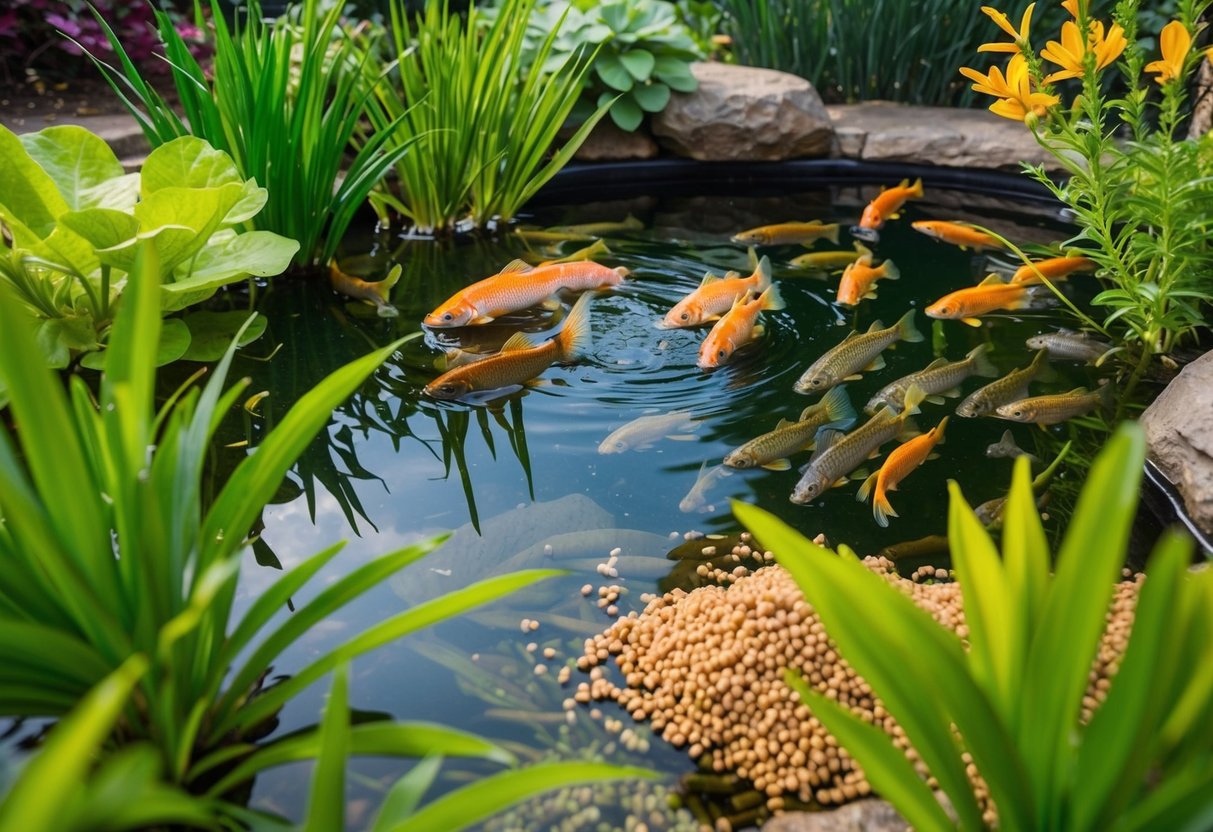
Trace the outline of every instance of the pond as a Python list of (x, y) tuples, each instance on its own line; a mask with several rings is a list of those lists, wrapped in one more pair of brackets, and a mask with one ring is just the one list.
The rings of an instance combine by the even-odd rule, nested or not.
[[(1099, 435), (1067, 423), (1047, 431), (990, 418), (951, 418), (939, 458), (926, 463), (890, 498), (899, 516), (881, 529), (851, 482), (801, 506), (788, 501), (807, 452), (792, 457), (792, 470), (739, 470), (713, 478), (703, 495), (691, 494), (704, 470), (714, 471), (726, 453), (817, 401), (791, 389), (808, 365), (853, 330), (895, 321), (911, 308), (924, 339), (884, 352), (887, 366), (845, 386), (857, 410), (882, 386), (943, 356), (958, 360), (983, 343), (1001, 374), (1029, 363), (1025, 339), (1068, 323), (1058, 308), (991, 315), (979, 329), (957, 321), (934, 322), (921, 311), (933, 301), (986, 275), (991, 260), (927, 238), (909, 226), (917, 219), (963, 220), (989, 226), (1019, 244), (1061, 242), (1071, 232), (1049, 205), (932, 186), (881, 231), (875, 254), (896, 263), (901, 279), (879, 281), (876, 297), (853, 310), (833, 304), (838, 274), (825, 279), (788, 265), (804, 246), (764, 247), (787, 308), (763, 314), (767, 332), (720, 369), (704, 372), (695, 363), (706, 329), (658, 329), (655, 323), (708, 272), (752, 271), (746, 247), (729, 242), (731, 234), (764, 223), (816, 219), (843, 225), (839, 246), (820, 241), (812, 250), (850, 249), (848, 229), (881, 183), (852, 179), (841, 184), (701, 187), (698, 194), (662, 188), (635, 198), (542, 206), (523, 221), (537, 227), (637, 218), (644, 227), (605, 234), (611, 252), (601, 262), (631, 270), (626, 282), (591, 299), (593, 344), (583, 361), (543, 372), (541, 382), (484, 403), (439, 402), (422, 394), (446, 348), (492, 351), (517, 329), (546, 334), (558, 327), (563, 311), (529, 313), (485, 326), (425, 333), (409, 342), (345, 405), (304, 455), (264, 517), (264, 530), (240, 586), (252, 598), (272, 581), (274, 562), (291, 565), (338, 539), (350, 542), (328, 568), (337, 576), (381, 553), (454, 529), (453, 540), (305, 637), (299, 649), (318, 652), (402, 609), (508, 569), (560, 566), (570, 573), (369, 656), (355, 665), (350, 701), (355, 708), (457, 726), (506, 742), (525, 760), (547, 755), (598, 756), (684, 775), (696, 764), (613, 706), (561, 708), (584, 673), (562, 687), (556, 676), (581, 653), (582, 640), (612, 623), (597, 589), (618, 584), (617, 615), (643, 608), (646, 594), (695, 584), (696, 572), (665, 556), (691, 536), (735, 533), (729, 499), (758, 503), (810, 536), (821, 533), (862, 553), (946, 531), (947, 481), (957, 480), (972, 505), (1001, 496), (1009, 485), (1011, 460), (985, 456), (1008, 428), (1020, 446), (1048, 462), (1069, 436), (1093, 444)], [(335, 367), (399, 336), (422, 332), (421, 318), (458, 289), (531, 252), (520, 238), (440, 244), (385, 234), (348, 241), (341, 258), (348, 271), (377, 279), (396, 261), (405, 273), (392, 295), (400, 317), (380, 319), (370, 307), (346, 303), (319, 282), (272, 281), (253, 302), (269, 319), (268, 333), (237, 362), (236, 372), (252, 377), (250, 392), (269, 392), (240, 423), (225, 424), (216, 477), (246, 453), (299, 396)], [(363, 822), (405, 763), (360, 760), (351, 801), (352, 823)], [(672, 412), (687, 414), (648, 447), (600, 454), (603, 439), (636, 417)], [(302, 807), (301, 772), (288, 766), (258, 779), (252, 804), (297, 815)], [(646, 807), (614, 807), (616, 793), (595, 795), (602, 821), (619, 828), (654, 813), (648, 828), (675, 828), (690, 818), (659, 808), (659, 788)], [(1033, 387), (1033, 394), (1095, 385), (1100, 371), (1079, 363), (1056, 362), (1057, 378)], [(281, 715), (280, 731), (313, 723), (323, 703), (324, 684), (293, 700)], [(916, 420), (924, 431), (954, 410), (956, 398), (925, 406)], [(491, 768), (449, 760), (447, 786)], [(1069, 281), (1080, 305), (1095, 292), (1087, 277)], [(556, 820), (536, 808), (526, 822), (533, 829), (555, 828)], [(987, 382), (973, 377), (964, 383), (965, 394)], [(945, 553), (906, 563), (943, 563)], [(291, 654), (273, 673), (291, 672)], [(568, 241), (556, 256), (586, 244)], [(1064, 496), (1050, 509), (1064, 514)]]

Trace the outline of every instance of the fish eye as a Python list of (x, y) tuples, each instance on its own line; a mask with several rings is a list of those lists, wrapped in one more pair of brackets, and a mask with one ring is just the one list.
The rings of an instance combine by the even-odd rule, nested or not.
[(726, 351), (723, 349), (721, 349), (717, 351), (717, 356), (718, 358), (722, 358), (726, 357)]
[(1024, 416), (1024, 412), (1021, 410), (1015, 410), (1012, 415), (1016, 418), (1021, 418)]
[(685, 312), (681, 313), (680, 318), (685, 321), (689, 319), (689, 315), (688, 313), (684, 311)]
[(624, 450), (626, 446), (624, 442), (620, 440), (618, 440), (614, 443), (614, 447), (618, 450)]
[(445, 321), (449, 321), (453, 320), (453, 315), (449, 312), (445, 314), (444, 313), (443, 320)]

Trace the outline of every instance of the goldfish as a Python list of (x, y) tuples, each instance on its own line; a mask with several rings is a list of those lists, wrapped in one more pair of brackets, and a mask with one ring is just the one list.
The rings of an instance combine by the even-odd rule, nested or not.
[(899, 415), (888, 408), (882, 408), (862, 426), (845, 435), (838, 431), (825, 431), (818, 437), (816, 452), (802, 471), (802, 475), (790, 497), (792, 503), (807, 504), (828, 489), (846, 482), (849, 475), (885, 443), (897, 436), (914, 432), (914, 426), (909, 416), (918, 412), (918, 406), (925, 395), (921, 389), (915, 387), (907, 392), (904, 411)]
[(735, 350), (762, 334), (764, 328), (756, 322), (760, 311), (784, 309), (784, 304), (776, 286), (771, 285), (759, 296), (751, 300), (744, 298), (738, 299), (724, 316), (718, 320), (700, 346), (697, 366), (706, 369), (715, 368), (727, 362)]
[(981, 326), (980, 315), (1000, 309), (1014, 310), (1032, 307), (1035, 289), (1024, 284), (1005, 283), (995, 274), (991, 274), (978, 285), (959, 290), (946, 295), (927, 307), (925, 311), (928, 316), (940, 319), (958, 319), (971, 326)]
[(1042, 276), (1052, 281), (1066, 278), (1070, 274), (1078, 272), (1094, 272), (1099, 265), (1093, 260), (1085, 257), (1075, 256), (1065, 256), (1046, 259), (1023, 265), (1015, 271), (1011, 278), (1010, 283), (1030, 285), (1043, 283)]
[(870, 255), (866, 260), (862, 257), (847, 267), (843, 272), (836, 299), (837, 303), (852, 306), (857, 305), (863, 298), (876, 298), (875, 285), (876, 281), (882, 278), (893, 280), (899, 279), (900, 272), (891, 260), (884, 260), (880, 267), (873, 268), (870, 264)]
[(998, 417), (1017, 422), (1034, 423), (1043, 428), (1047, 425), (1055, 424), (1086, 413), (1102, 405), (1106, 406), (1111, 400), (1112, 386), (1105, 381), (1094, 392), (1082, 387), (1064, 393), (1038, 396), (1015, 401), (998, 407), (995, 411)]
[(596, 257), (607, 255), (612, 253), (603, 240), (599, 239), (590, 245), (577, 250), (566, 256), (554, 259), (544, 260), (538, 263), (539, 267), (582, 261), (594, 261)]
[(737, 300), (752, 292), (758, 296), (772, 285), (770, 262), (765, 255), (758, 263), (752, 275), (744, 278), (734, 272), (730, 272), (723, 277), (707, 274), (698, 288), (679, 301), (666, 315), (661, 323), (661, 328), (673, 328), (694, 326), (717, 320), (732, 307)]
[(1031, 462), (1040, 462), (1036, 456), (1023, 450), (1016, 443), (1012, 433), (1008, 428), (1003, 434), (999, 441), (987, 446), (985, 455), (990, 458), (1015, 458), (1021, 456), (1027, 456)]
[(714, 506), (710, 505), (708, 501), (708, 495), (715, 484), (725, 477), (730, 476), (732, 472), (721, 464), (708, 469), (706, 460), (701, 466), (695, 483), (678, 505), (681, 512), (686, 513), (696, 511), (702, 512), (714, 510)]
[(740, 232), (732, 237), (732, 242), (748, 245), (763, 246), (794, 244), (810, 245), (818, 239), (826, 239), (837, 245), (839, 229), (838, 223), (824, 224), (819, 219), (806, 222), (788, 222), (757, 227)]
[(532, 267), (517, 258), (499, 272), (459, 291), (424, 318), (424, 325), (435, 328), (448, 328), (489, 322), (497, 317), (545, 302), (554, 302), (556, 293), (563, 290), (580, 291), (615, 286), (627, 276), (628, 270), (622, 267), (611, 269), (592, 262), (584, 261)]
[(990, 414), (998, 406), (1027, 396), (1029, 383), (1033, 380), (1052, 373), (1047, 364), (1047, 353), (1042, 350), (1037, 352), (1029, 366), (1009, 373), (1005, 376), (976, 390), (964, 399), (956, 408), (956, 414), (964, 418), (973, 418)]
[(908, 199), (919, 199), (923, 197), (922, 181), (920, 177), (911, 187), (908, 179), (903, 179), (899, 185), (882, 190), (865, 208), (857, 228), (868, 231), (876, 231), (888, 220), (897, 218), (901, 207)]
[(929, 458), (936, 445), (944, 442), (944, 433), (948, 420), (946, 416), (927, 433), (910, 439), (893, 450), (880, 468), (863, 482), (857, 494), (857, 501), (866, 502), (870, 494), (872, 501), (874, 518), (880, 527), (888, 527), (889, 517), (899, 516), (888, 501), (887, 492), (898, 490), (898, 484), (916, 468)]
[(865, 412), (873, 413), (882, 405), (897, 410), (901, 408), (907, 389), (916, 385), (924, 391), (928, 402), (943, 403), (937, 394), (959, 396), (959, 384), (972, 375), (995, 377), (999, 371), (988, 359), (989, 344), (982, 344), (969, 352), (964, 360), (949, 362), (944, 358), (937, 359), (924, 369), (906, 376), (887, 385), (875, 394), (865, 406)]
[(549, 233), (572, 235), (587, 235), (593, 237), (599, 237), (616, 232), (642, 230), (644, 226), (642, 222), (629, 213), (623, 221), (610, 221), (586, 223), (551, 227), (545, 230)]
[(885, 348), (898, 341), (919, 342), (924, 338), (914, 325), (914, 310), (910, 310), (892, 327), (882, 329), (881, 321), (874, 322), (866, 333), (861, 334), (854, 330), (839, 344), (829, 350), (819, 358), (803, 373), (794, 386), (796, 392), (806, 394), (824, 391), (846, 380), (858, 379), (860, 370), (878, 370), (886, 365), (880, 354)]
[(819, 430), (824, 429), (844, 430), (856, 421), (856, 414), (845, 392), (845, 388), (840, 386), (833, 389), (819, 402), (805, 408), (796, 422), (781, 419), (774, 429), (747, 442), (724, 457), (723, 464), (732, 468), (743, 469), (761, 467), (771, 470), (787, 470), (791, 467), (787, 457), (791, 453), (811, 447)]
[(518, 228), (513, 232), (519, 237), (529, 243), (546, 244), (570, 241), (579, 242), (588, 242), (594, 240), (595, 236), (580, 232), (568, 232), (537, 229), (526, 229)]
[(841, 269), (867, 256), (870, 260), (871, 252), (857, 244), (855, 251), (832, 251), (812, 252), (798, 256), (789, 261), (792, 266), (813, 271), (833, 271)]
[(399, 311), (389, 302), (390, 291), (400, 278), (402, 271), (400, 264), (395, 265), (381, 282), (369, 282), (343, 272), (333, 259), (329, 265), (330, 284), (334, 290), (356, 300), (375, 306), (378, 315), (385, 318), (396, 317)]
[(519, 332), (508, 339), (497, 354), (447, 371), (424, 387), (425, 394), (436, 399), (456, 399), (479, 390), (492, 390), (531, 381), (555, 362), (570, 363), (584, 353), (590, 346), (591, 333), (589, 313), (589, 302), (591, 294), (582, 295), (573, 306), (560, 332), (554, 337), (537, 344), (527, 333)]
[(663, 437), (678, 440), (687, 440), (695, 438), (687, 432), (697, 429), (698, 423), (691, 420), (689, 411), (681, 410), (664, 413), (641, 416), (631, 421), (609, 434), (598, 446), (598, 454), (620, 453), (629, 449), (641, 450), (651, 447), (654, 442)]
[(924, 220), (910, 223), (913, 229), (942, 242), (956, 245), (963, 250), (970, 248), (978, 252), (988, 249), (1006, 249), (1004, 243), (997, 238), (968, 224), (945, 221)]
[(1067, 330), (1062, 330), (1055, 333), (1044, 334), (1028, 338), (1026, 344), (1029, 349), (1046, 350), (1049, 356), (1063, 359), (1083, 361), (1089, 363), (1098, 363), (1113, 346), (1109, 343), (1095, 338), (1084, 333)]

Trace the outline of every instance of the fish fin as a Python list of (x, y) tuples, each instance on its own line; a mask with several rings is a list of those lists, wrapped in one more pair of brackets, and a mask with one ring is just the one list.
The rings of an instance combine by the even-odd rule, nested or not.
[(972, 360), (974, 364), (974, 374), (978, 376), (990, 378), (996, 378), (1000, 375), (998, 370), (989, 359), (988, 354), (992, 346), (988, 342), (979, 345), (967, 354), (966, 358)]
[[(821, 399), (818, 405), (824, 407), (827, 420), (826, 424), (836, 428), (852, 424), (857, 420), (857, 415), (851, 403), (843, 386), (839, 386), (834, 388)], [(801, 418), (805, 418), (806, 414), (802, 413)]]
[(496, 319), (492, 316), (486, 315), (481, 315), (473, 318), (468, 321), (469, 324), (486, 324)]
[(895, 220), (899, 219), (902, 215), (902, 211), (897, 211), (890, 214), (886, 216), (886, 221)]
[(386, 277), (376, 285), (376, 290), (385, 301), (390, 300), (389, 295), (390, 291), (398, 282), (402, 274), (402, 268), (399, 264), (395, 264)]
[(935, 453), (933, 452), (926, 457), (926, 460), (933, 460), (937, 459), (941, 457), (941, 453)]
[(759, 265), (760, 261), (757, 255), (755, 246), (750, 245), (747, 250), (747, 255), (748, 261), (752, 269), (757, 269)]
[(643, 223), (629, 212), (624, 220), (621, 224), (621, 230), (640, 230), (644, 228)]
[(877, 299), (877, 294), (874, 288), (863, 295), (863, 299)]
[(935, 395), (929, 395), (924, 398), (925, 402), (938, 405), (941, 405), (945, 403), (945, 400), (943, 396)]
[(786, 305), (783, 300), (777, 285), (771, 284), (762, 292), (759, 298), (761, 304), (760, 309), (767, 311), (776, 311), (784, 309)]
[(604, 240), (598, 239), (584, 251), (584, 255), (585, 259), (589, 260), (596, 256), (605, 255), (609, 255), (612, 253)]
[(538, 342), (528, 334), (524, 332), (516, 332), (501, 346), (500, 351), (502, 353), (513, 351), (532, 349), (538, 345)]
[(591, 346), (591, 331), (589, 309), (591, 293), (585, 293), (575, 302), (566, 319), (564, 326), (556, 338), (563, 360), (570, 361), (585, 353)]
[(949, 398), (959, 398), (962, 394), (962, 389), (958, 386), (949, 389), (942, 392), (942, 396)]
[(946, 440), (944, 434), (950, 417), (946, 415), (933, 430), (936, 437), (936, 445), (945, 444)]
[(900, 279), (901, 274), (899, 269), (893, 262), (892, 260), (885, 260), (881, 267), (884, 271), (884, 278), (888, 280), (896, 280)]
[[(781, 418), (777, 424), (775, 428), (776, 430), (795, 423), (785, 418)], [(807, 413), (812, 410), (816, 406), (811, 406), (806, 408), (804, 412)], [(804, 413), (802, 413), (802, 421), (804, 417)]]
[[(870, 333), (884, 328), (882, 322), (878, 319), (869, 326), (867, 332)], [(852, 332), (846, 340), (849, 340), (849, 338), (857, 335), (857, 332)]]
[(1105, 409), (1110, 409), (1114, 403), (1114, 388), (1110, 380), (1106, 378), (1100, 381), (1096, 391), (1100, 396), (1100, 406)]
[[(843, 478), (843, 481), (856, 481), (865, 479), (870, 476), (869, 470), (865, 467), (861, 467), (855, 469)], [(867, 458), (874, 459), (881, 455), (879, 449)]]
[(971, 327), (982, 327), (982, 322), (979, 318), (971, 317), (959, 318), (962, 322)]
[(710, 272), (706, 272), (702, 280), (700, 286), (702, 287), (710, 285), (721, 280), (721, 277)]
[(823, 235), (823, 238), (829, 241), (835, 245), (838, 245), (839, 241), (839, 233), (840, 225), (837, 223), (833, 223), (825, 226), (831, 229), (829, 233)]
[(561, 308), (562, 304), (560, 300), (554, 297), (551, 297), (541, 302), (540, 307), (547, 311), (554, 311), (557, 309)]
[(509, 262), (498, 274), (521, 273), (525, 273), (533, 270), (533, 267), (522, 260), (517, 258)]
[(873, 500), (873, 516), (879, 526), (886, 527), (889, 525), (889, 517), (895, 517), (899, 516), (892, 507), (886, 496), (881, 495)]
[(1056, 379), (1057, 374), (1048, 361), (1048, 350), (1042, 349), (1037, 351), (1028, 369), (1035, 370), (1031, 379), (1046, 382)]
[(863, 367), (864, 371), (873, 371), (882, 369), (887, 366), (886, 362), (881, 354), (877, 354), (870, 363)]
[(862, 374), (854, 374), (844, 377), (843, 381), (857, 381), (863, 378)]
[(914, 198), (923, 198), (923, 186), (922, 179), (920, 176), (910, 189)]
[(789, 460), (785, 458), (781, 458), (764, 464), (761, 467), (768, 470), (777, 471), (783, 471), (790, 470), (791, 464)]
[(860, 502), (866, 502), (869, 497), (878, 477), (879, 472), (874, 472), (865, 479), (859, 488), (856, 495), (856, 500)]
[(937, 368), (943, 366), (949, 362), (945, 357), (941, 357), (934, 360), (928, 364), (925, 370), (929, 370)]
[(766, 329), (764, 325), (760, 324), (755, 324), (752, 329), (752, 334), (754, 338), (761, 337), (765, 333)]
[(899, 437), (902, 441), (918, 436), (922, 433), (917, 424), (914, 420), (907, 418), (903, 421), (901, 430)]
[(823, 430), (818, 433), (816, 441), (816, 447), (805, 468), (812, 465), (816, 461), (833, 445), (834, 445), (843, 434), (842, 430)]
[(665, 436), (666, 439), (677, 441), (692, 441), (699, 438), (692, 434), (670, 434)]
[(914, 324), (915, 310), (911, 309), (897, 321), (896, 326), (900, 340), (910, 343), (915, 343), (923, 341), (924, 337)]
[(858, 240), (854, 240), (853, 243), (854, 249), (858, 252), (860, 256), (858, 261), (866, 264), (870, 262), (873, 256), (873, 251)]
[[(755, 266), (754, 271), (758, 278), (757, 286), (760, 293), (765, 293), (766, 290), (772, 287), (773, 283), (772, 271), (769, 257), (764, 255)], [(776, 296), (782, 303), (782, 298)]]
[(989, 273), (977, 286), (1000, 285), (1005, 285), (1005, 283), (1001, 277), (1001, 276), (996, 273)]
[(925, 399), (926, 395), (924, 390), (917, 384), (911, 384), (904, 395), (903, 406), (905, 413), (910, 414), (920, 413), (919, 405)]

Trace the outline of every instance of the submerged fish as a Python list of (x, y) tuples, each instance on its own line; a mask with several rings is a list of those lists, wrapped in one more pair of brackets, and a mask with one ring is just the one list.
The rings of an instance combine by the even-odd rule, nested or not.
[(837, 245), (839, 229), (838, 223), (824, 224), (819, 219), (806, 222), (789, 222), (767, 225), (740, 232), (732, 237), (732, 242), (757, 246), (761, 245), (810, 244), (819, 239), (826, 239)]
[(1000, 309), (1010, 310), (1031, 308), (1036, 297), (1036, 288), (1021, 284), (1005, 283), (995, 274), (991, 274), (978, 285), (949, 293), (926, 308), (926, 315), (939, 319), (958, 319), (971, 326), (981, 326), (980, 315)]
[(1105, 380), (1094, 392), (1082, 387), (1064, 393), (1039, 396), (1019, 400), (998, 407), (995, 412), (998, 417), (1018, 422), (1034, 423), (1042, 427), (1058, 423), (1089, 412), (1102, 405), (1106, 405), (1111, 401), (1112, 386)]
[(928, 236), (943, 242), (959, 246), (962, 250), (970, 248), (980, 252), (986, 249), (1004, 249), (1005, 245), (993, 235), (979, 230), (967, 224), (945, 221), (936, 221), (929, 220), (911, 222), (912, 228)]
[(330, 284), (334, 290), (349, 297), (376, 307), (377, 314), (381, 317), (397, 317), (398, 311), (389, 301), (390, 291), (400, 278), (402, 271), (400, 264), (395, 265), (381, 282), (369, 282), (343, 272), (334, 258), (329, 265)]
[(532, 267), (521, 260), (514, 260), (499, 272), (459, 291), (424, 318), (424, 325), (435, 328), (448, 328), (489, 322), (497, 317), (545, 302), (556, 303), (555, 294), (561, 291), (584, 291), (617, 285), (628, 275), (628, 269), (621, 267), (611, 269), (589, 261), (583, 261)]
[(835, 387), (821, 401), (804, 409), (797, 421), (780, 420), (775, 429), (751, 440), (730, 452), (723, 460), (724, 465), (739, 469), (762, 467), (771, 470), (787, 470), (791, 467), (787, 458), (791, 453), (811, 447), (819, 430), (824, 429), (845, 430), (855, 422), (856, 415), (843, 387)]
[(871, 494), (874, 518), (881, 527), (888, 527), (888, 518), (899, 516), (888, 501), (887, 492), (898, 490), (899, 483), (928, 458), (936, 445), (944, 442), (944, 432), (949, 419), (945, 416), (940, 423), (925, 434), (910, 439), (892, 451), (882, 466), (864, 481), (857, 494), (857, 500), (864, 503)]
[(590, 294), (583, 294), (573, 306), (560, 332), (553, 338), (537, 343), (527, 334), (519, 332), (506, 341), (499, 353), (467, 365), (456, 367), (438, 377), (424, 388), (424, 393), (435, 399), (456, 399), (475, 391), (496, 389), (528, 382), (535, 378), (552, 364), (558, 362), (571, 363), (589, 348), (591, 335), (589, 312)]
[(587, 234), (582, 232), (567, 232), (539, 229), (528, 229), (516, 228), (513, 233), (526, 242), (543, 244), (558, 243), (569, 241), (588, 242), (595, 239), (594, 235)]
[(689, 432), (698, 428), (698, 423), (692, 420), (690, 411), (681, 410), (664, 413), (640, 416), (612, 432), (598, 445), (598, 454), (620, 453), (629, 450), (644, 450), (661, 438), (677, 439), (693, 439)]
[(855, 251), (832, 251), (812, 252), (798, 256), (789, 261), (792, 266), (813, 271), (833, 271), (843, 269), (847, 266), (865, 257), (871, 258), (871, 252), (857, 244)]
[(908, 179), (903, 179), (900, 185), (884, 189), (865, 207), (858, 225), (859, 230), (876, 231), (888, 220), (898, 218), (900, 208), (910, 199), (919, 199), (923, 197), (922, 181), (920, 177), (911, 187)]
[(590, 245), (577, 250), (566, 256), (554, 259), (544, 260), (538, 263), (539, 267), (582, 261), (594, 261), (596, 257), (608, 255), (612, 253), (603, 240), (599, 239)]
[(901, 274), (892, 260), (886, 260), (878, 267), (873, 268), (870, 264), (870, 256), (866, 258), (861, 257), (844, 270), (837, 293), (836, 300), (838, 304), (855, 306), (864, 298), (872, 299), (876, 297), (875, 284), (878, 279), (898, 280)]
[(806, 394), (824, 391), (846, 380), (857, 378), (859, 371), (880, 369), (886, 365), (879, 353), (897, 341), (920, 342), (924, 338), (914, 325), (914, 310), (910, 310), (892, 327), (882, 329), (881, 321), (874, 322), (866, 333), (861, 334), (854, 330), (839, 344), (832, 348), (819, 358), (803, 373), (794, 386), (796, 392)]
[(1015, 271), (1011, 278), (1011, 283), (1029, 285), (1043, 283), (1042, 276), (1052, 281), (1066, 278), (1070, 274), (1078, 272), (1093, 272), (1098, 268), (1098, 264), (1093, 260), (1085, 257), (1075, 256), (1067, 256), (1046, 259), (1023, 265)]
[(949, 552), (949, 545), (948, 538), (944, 535), (935, 534), (912, 540), (904, 541), (884, 547), (877, 552), (878, 556), (887, 558), (894, 561), (901, 559), (916, 558)]
[(862, 426), (845, 435), (838, 431), (826, 431), (817, 439), (817, 449), (807, 465), (802, 470), (803, 474), (790, 496), (792, 503), (807, 504), (828, 489), (845, 482), (848, 475), (869, 458), (886, 442), (900, 435), (907, 434), (915, 430), (909, 416), (917, 412), (924, 395), (920, 389), (912, 387), (906, 396), (906, 410), (899, 415), (884, 407)]
[(964, 359), (952, 363), (941, 357), (935, 360), (924, 369), (901, 378), (885, 386), (872, 397), (864, 408), (865, 412), (873, 413), (881, 406), (888, 406), (895, 410), (900, 410), (907, 391), (915, 384), (925, 392), (928, 402), (943, 403), (937, 395), (960, 396), (959, 385), (970, 376), (996, 377), (999, 372), (986, 356), (991, 346), (986, 342), (971, 350)]
[(771, 285), (757, 298), (736, 300), (732, 307), (713, 327), (700, 346), (697, 364), (700, 368), (709, 369), (724, 365), (737, 349), (762, 334), (764, 328), (757, 323), (759, 313), (766, 310), (777, 310), (785, 308), (777, 286)]
[(999, 379), (976, 390), (963, 400), (956, 408), (956, 415), (966, 418), (973, 418), (990, 414), (999, 406), (1028, 396), (1029, 382), (1048, 371), (1047, 359), (1048, 355), (1045, 350), (1039, 350), (1028, 367), (1016, 370)]
[(1111, 344), (1084, 333), (1063, 330), (1058, 332), (1034, 336), (1027, 339), (1026, 344), (1029, 349), (1045, 350), (1052, 357), (1063, 359), (1083, 361), (1089, 363), (1097, 363), (1112, 348)]
[(673, 328), (694, 326), (717, 320), (731, 308), (736, 301), (750, 293), (759, 295), (772, 285), (770, 261), (764, 256), (757, 264), (753, 273), (747, 278), (731, 272), (722, 277), (706, 274), (699, 287), (683, 298), (668, 312), (662, 322), (663, 328)]
[(1009, 458), (1013, 459), (1019, 456), (1025, 456), (1034, 462), (1040, 462), (1036, 456), (1023, 450), (1016, 443), (1012, 433), (1008, 428), (998, 442), (990, 444), (985, 451), (985, 455), (990, 458)]
[(679, 510), (684, 513), (710, 511), (713, 507), (709, 502), (708, 495), (712, 488), (719, 480), (731, 475), (731, 471), (722, 465), (718, 465), (708, 469), (706, 460), (701, 466), (696, 481), (684, 498), (679, 502)]
[(641, 221), (629, 213), (623, 221), (605, 221), (548, 227), (545, 231), (552, 233), (578, 235), (586, 235), (597, 237), (617, 232), (643, 230), (644, 226)]

